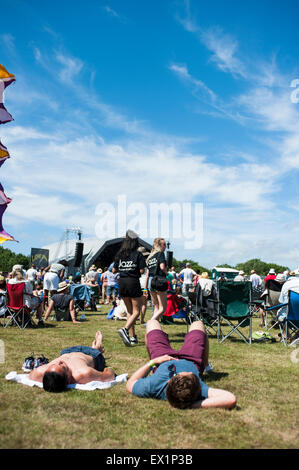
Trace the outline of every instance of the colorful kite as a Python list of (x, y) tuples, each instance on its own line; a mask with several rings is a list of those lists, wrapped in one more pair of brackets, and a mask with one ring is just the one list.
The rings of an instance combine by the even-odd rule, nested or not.
[(4, 92), (7, 86), (8, 86), (17, 79), (15, 77), (13, 74), (8, 73), (4, 66), (0, 64), (0, 124), (4, 124), (13, 120), (13, 118), (11, 115), (6, 109), (3, 103), (4, 101)]
[(10, 158), (10, 155), (6, 147), (0, 142), (0, 167), (1, 167), (3, 163), (4, 163), (6, 159)]
[(0, 206), (0, 244), (6, 241), (16, 241), (13, 236), (9, 234), (3, 229), (2, 220), (3, 215), (7, 207), (7, 204), (3, 204), (1, 201)]
[[(7, 86), (16, 80), (14, 75), (7, 72), (4, 66), (0, 64), (0, 124), (4, 124), (13, 120), (13, 117), (8, 112), (4, 106), (3, 102), (4, 98), (4, 92)], [(2, 221), (3, 215), (6, 209), (8, 204), (12, 201), (11, 198), (7, 197), (4, 191), (5, 190), (0, 182), (0, 244), (6, 241), (16, 241), (13, 236), (7, 233), (3, 228)], [(11, 157), (6, 147), (0, 142), (0, 168), (5, 161)]]

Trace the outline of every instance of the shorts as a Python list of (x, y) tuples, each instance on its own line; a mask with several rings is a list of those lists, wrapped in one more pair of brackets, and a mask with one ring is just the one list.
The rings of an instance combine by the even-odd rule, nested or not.
[(94, 361), (94, 368), (98, 371), (102, 372), (104, 369), (106, 364), (105, 363), (105, 359), (101, 352), (98, 350), (87, 346), (83, 346), (77, 345), (79, 346), (70, 347), (65, 349), (61, 351), (61, 355), (62, 355), (74, 352), (79, 352), (83, 353), (92, 357)]
[(57, 291), (58, 289), (59, 282), (59, 278), (57, 274), (52, 272), (47, 272), (44, 277), (44, 281), (43, 286), (44, 290), (51, 291)]
[(189, 360), (196, 365), (201, 375), (204, 373), (204, 356), (206, 340), (206, 333), (199, 330), (193, 330), (186, 334), (183, 346), (178, 350), (173, 349), (170, 345), (169, 339), (167, 334), (161, 330), (157, 329), (149, 332), (146, 337), (148, 351), (151, 359), (161, 356), (166, 354), (176, 358)]
[(109, 297), (112, 295), (116, 296), (117, 294), (117, 290), (116, 286), (109, 286), (108, 284), (106, 291), (106, 296), (110, 296)]
[(119, 296), (122, 297), (138, 298), (142, 296), (142, 292), (140, 284), (139, 278), (134, 278), (126, 277), (124, 278), (120, 278), (119, 281)]

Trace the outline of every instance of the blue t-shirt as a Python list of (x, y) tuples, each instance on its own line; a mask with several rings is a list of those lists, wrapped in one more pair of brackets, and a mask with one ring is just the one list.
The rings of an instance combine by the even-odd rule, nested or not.
[(208, 393), (209, 387), (201, 380), (198, 369), (193, 362), (183, 359), (177, 361), (173, 360), (162, 363), (153, 374), (139, 380), (133, 385), (132, 393), (137, 396), (145, 398), (154, 398), (167, 400), (166, 395), (166, 388), (167, 384), (170, 379), (169, 375), (171, 371), (167, 368), (171, 365), (174, 364), (176, 368), (176, 373), (185, 372), (191, 372), (196, 375), (199, 379), (201, 390), (198, 400), (202, 400), (208, 397)]

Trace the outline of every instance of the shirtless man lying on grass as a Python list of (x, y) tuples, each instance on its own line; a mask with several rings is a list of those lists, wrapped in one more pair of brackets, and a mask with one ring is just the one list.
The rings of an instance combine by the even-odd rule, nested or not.
[(105, 359), (103, 355), (104, 349), (101, 331), (97, 331), (96, 335), (91, 347), (83, 346), (76, 346), (65, 349), (61, 351), (61, 356), (53, 360), (49, 363), (33, 369), (29, 376), (30, 379), (38, 382), (42, 382), (44, 390), (51, 392), (61, 392), (66, 390), (68, 384), (85, 384), (92, 381), (100, 381), (105, 382), (112, 381), (115, 377), (115, 373), (109, 368), (105, 367)]

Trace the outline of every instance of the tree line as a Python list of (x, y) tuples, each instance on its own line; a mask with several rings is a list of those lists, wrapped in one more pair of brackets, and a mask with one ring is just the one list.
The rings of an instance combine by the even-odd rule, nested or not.
[[(236, 269), (237, 271), (243, 270), (246, 274), (250, 274), (251, 270), (255, 270), (257, 274), (262, 276), (266, 276), (271, 268), (275, 270), (276, 273), (281, 273), (289, 269), (287, 266), (283, 266), (275, 263), (268, 263), (256, 258), (253, 259), (236, 264), (238, 265), (233, 266), (226, 263), (222, 264), (219, 264), (215, 267), (220, 267)], [(185, 268), (186, 263), (189, 262), (191, 267), (194, 271), (199, 270), (202, 272), (208, 272), (211, 276), (211, 269), (199, 265), (195, 260), (185, 259), (181, 261), (174, 259), (172, 264), (175, 268), (177, 272)]]

